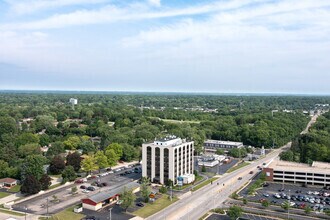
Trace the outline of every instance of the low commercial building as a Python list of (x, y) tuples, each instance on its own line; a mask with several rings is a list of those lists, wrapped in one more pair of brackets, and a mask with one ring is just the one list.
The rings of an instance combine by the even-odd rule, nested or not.
[(82, 207), (85, 209), (96, 211), (102, 208), (107, 205), (116, 203), (119, 200), (120, 194), (124, 189), (126, 186), (126, 189), (131, 190), (135, 193), (139, 191), (140, 190), (140, 186), (137, 182), (132, 182), (128, 184), (115, 189), (102, 192), (93, 195), (87, 198), (83, 199), (82, 200)]
[(330, 164), (321, 162), (313, 162), (311, 165), (299, 163), (283, 161), (279, 160), (273, 160), (267, 167), (263, 168), (263, 171), (266, 175), (266, 181), (272, 181), (285, 183), (298, 184), (315, 185), (326, 186), (330, 186)]
[(199, 159), (198, 164), (200, 166), (213, 167), (219, 164), (220, 163), (222, 163), (226, 158), (226, 156), (222, 155), (218, 155), (214, 154), (216, 155), (209, 155), (203, 156)]
[(178, 181), (177, 178), (183, 175), (189, 174), (193, 174), (194, 168), (193, 156), (194, 154), (194, 142), (172, 136), (168, 136), (166, 137), (155, 141), (151, 143), (146, 143), (142, 145), (142, 177), (149, 177), (152, 182), (164, 184), (171, 180), (176, 185)]
[(239, 148), (243, 148), (244, 146), (242, 142), (222, 141), (218, 140), (213, 140), (209, 139), (205, 141), (203, 145), (206, 152), (216, 152), (217, 149), (228, 149)]

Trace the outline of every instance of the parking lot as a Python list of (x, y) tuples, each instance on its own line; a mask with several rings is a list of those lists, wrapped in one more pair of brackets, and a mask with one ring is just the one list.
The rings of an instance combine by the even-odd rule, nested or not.
[(255, 196), (248, 196), (247, 193), (248, 185), (246, 189), (241, 191), (240, 195), (247, 198), (250, 201), (260, 202), (263, 200), (268, 200), (271, 204), (276, 205), (281, 205), (283, 202), (288, 201), (290, 202), (292, 207), (304, 209), (307, 206), (311, 207), (315, 211), (324, 211), (330, 209), (330, 191), (319, 187), (304, 187), (295, 185), (276, 183), (269, 182), (271, 183), (266, 183), (262, 189), (258, 189)]
[[(247, 213), (243, 213), (242, 215), (243, 216), (238, 219), (241, 220), (275, 220), (275, 218), (274, 218), (263, 216), (252, 214)], [(230, 217), (227, 215), (212, 214), (205, 220), (230, 220)]]
[[(27, 207), (27, 212), (31, 213), (40, 214), (47, 214), (47, 205), (48, 207), (48, 213), (55, 213), (80, 202), (82, 199), (94, 194), (107, 190), (116, 188), (126, 184), (133, 181), (141, 178), (141, 173), (137, 172), (128, 172), (134, 169), (132, 168), (128, 168), (119, 170), (113, 173), (108, 172), (107, 175), (96, 175), (87, 182), (83, 183), (76, 184), (56, 190), (52, 192), (46, 193), (13, 206), (14, 210), (24, 211)], [(76, 194), (73, 195), (71, 189), (73, 186), (77, 186), (78, 190)], [(106, 184), (106, 186), (97, 186), (97, 182)], [(94, 191), (85, 189), (89, 187), (93, 187)]]
[[(227, 170), (234, 166), (239, 160), (233, 158), (228, 164), (222, 163), (220, 163), (216, 165), (213, 167), (206, 167), (206, 172), (218, 174), (222, 175), (223, 174), (227, 172)], [(198, 157), (194, 157), (195, 169), (201, 172), (202, 167), (200, 166), (198, 166)]]

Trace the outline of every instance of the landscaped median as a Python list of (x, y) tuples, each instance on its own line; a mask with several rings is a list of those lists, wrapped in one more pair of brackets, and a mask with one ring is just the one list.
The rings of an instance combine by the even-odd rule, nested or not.
[(155, 201), (156, 202), (146, 204), (143, 208), (141, 208), (131, 214), (133, 214), (139, 216), (143, 218), (146, 218), (160, 211), (178, 200), (178, 198), (173, 197), (172, 201), (169, 199), (167, 195), (162, 195), (162, 197), (161, 197)]
[(247, 162), (243, 162), (241, 163), (240, 163), (235, 166), (228, 169), (226, 173), (230, 173), (241, 168), (245, 166), (246, 166), (251, 164)]
[(206, 180), (195, 186), (194, 187), (192, 190), (193, 191), (195, 191), (211, 183), (212, 182), (213, 182), (219, 178), (220, 177), (213, 177), (211, 178)]

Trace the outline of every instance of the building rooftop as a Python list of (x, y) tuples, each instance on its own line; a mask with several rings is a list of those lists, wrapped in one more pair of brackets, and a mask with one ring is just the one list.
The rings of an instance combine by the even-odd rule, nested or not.
[(148, 145), (150, 144), (153, 145), (169, 147), (174, 147), (182, 144), (187, 142), (186, 139), (182, 139), (178, 137), (171, 135), (173, 136), (167, 136), (163, 138), (157, 139), (150, 143), (144, 143)]
[(0, 179), (0, 183), (13, 183), (17, 181), (16, 179), (10, 178), (2, 178), (4, 179)]
[(213, 140), (209, 139), (203, 142), (205, 143), (214, 144), (218, 144), (231, 145), (240, 146), (238, 145), (243, 145), (243, 143), (241, 142), (237, 142), (227, 141)]
[(124, 186), (119, 187), (115, 189), (101, 192), (91, 196), (88, 199), (96, 203), (98, 203), (103, 202), (103, 201), (121, 193), (124, 189), (125, 186), (128, 190), (131, 190), (139, 187), (141, 185), (135, 182), (131, 182)]
[(318, 162), (313, 162), (312, 165), (301, 163), (291, 162), (279, 160), (273, 160), (269, 165), (268, 167), (277, 170), (284, 171), (303, 172), (319, 173), (326, 174), (330, 174), (330, 163)]

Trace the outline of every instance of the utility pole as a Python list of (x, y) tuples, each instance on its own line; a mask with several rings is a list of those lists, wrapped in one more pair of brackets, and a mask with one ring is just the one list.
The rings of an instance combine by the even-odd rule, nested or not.
[(290, 196), (290, 190), (289, 188), (289, 192), (288, 203), (288, 220), (289, 218), (289, 210), (291, 206), (290, 201), (291, 197)]
[(172, 201), (173, 193), (172, 185), (171, 183), (170, 190), (171, 190), (170, 197), (170, 201)]
[(109, 220), (112, 220), (112, 206), (109, 210)]
[(24, 209), (25, 211), (25, 220), (26, 220), (27, 216), (27, 208), (26, 205)]

